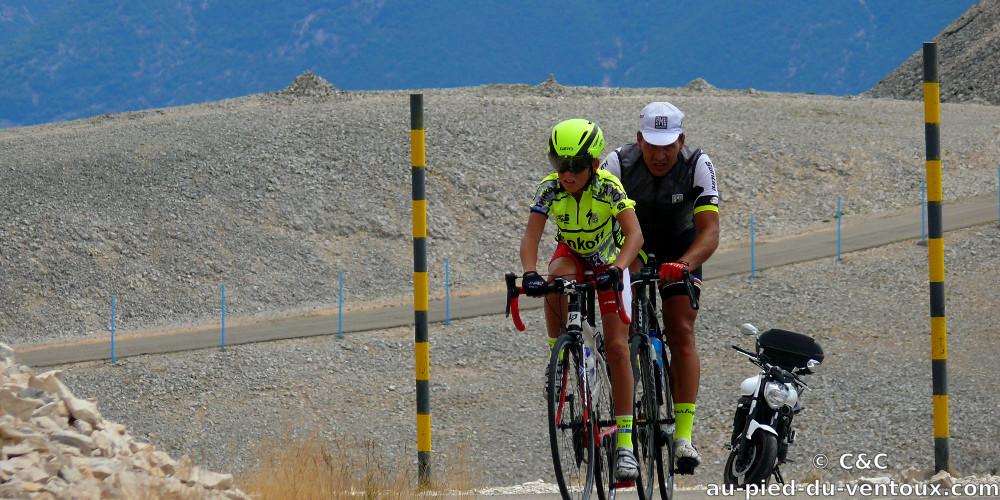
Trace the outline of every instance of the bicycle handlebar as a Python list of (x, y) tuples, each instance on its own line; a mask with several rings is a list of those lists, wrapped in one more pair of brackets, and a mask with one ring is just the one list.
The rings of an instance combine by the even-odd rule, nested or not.
[[(647, 254), (647, 258), (648, 262), (637, 272), (630, 275), (633, 284), (643, 284), (641, 285), (655, 284), (659, 282), (659, 270), (655, 263), (655, 256), (652, 254)], [(693, 310), (698, 310), (700, 306), (699, 302), (695, 295), (694, 288), (694, 279), (691, 275), (689, 270), (686, 269), (682, 271), (682, 279), (689, 299), (690, 305)]]
[[(520, 317), (518, 297), (522, 294), (526, 295), (522, 287), (516, 285), (518, 277), (514, 272), (507, 272), (505, 278), (507, 291), (506, 304), (506, 316), (511, 317), (516, 328), (520, 331), (525, 331), (525, 326)], [(544, 289), (544, 294), (555, 293), (560, 293), (568, 295), (586, 292), (597, 289), (592, 276), (588, 276), (586, 281), (580, 281), (568, 280), (557, 275), (552, 281), (547, 283)], [(618, 315), (624, 324), (629, 325), (631, 320), (622, 304), (621, 293), (623, 289), (623, 284), (620, 280), (614, 288)]]

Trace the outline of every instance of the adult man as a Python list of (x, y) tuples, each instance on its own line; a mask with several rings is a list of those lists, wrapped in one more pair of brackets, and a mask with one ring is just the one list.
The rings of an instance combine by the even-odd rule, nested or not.
[(700, 380), (700, 362), (695, 346), (694, 326), (697, 311), (691, 308), (682, 279), (682, 271), (687, 268), (695, 279), (695, 293), (700, 297), (702, 265), (717, 249), (719, 238), (719, 198), (714, 168), (708, 156), (699, 149), (686, 148), (682, 124), (684, 114), (669, 102), (652, 102), (640, 112), (636, 143), (620, 147), (606, 157), (601, 167), (620, 179), (630, 199), (636, 201), (635, 210), (643, 235), (644, 244), (639, 256), (630, 266), (630, 270), (637, 271), (648, 254), (653, 253), (662, 264), (660, 271), (660, 291), (662, 299), (665, 337), (671, 354), (670, 370), (677, 422), (674, 447), (678, 473), (691, 473), (701, 462), (700, 454), (691, 442), (695, 405)]

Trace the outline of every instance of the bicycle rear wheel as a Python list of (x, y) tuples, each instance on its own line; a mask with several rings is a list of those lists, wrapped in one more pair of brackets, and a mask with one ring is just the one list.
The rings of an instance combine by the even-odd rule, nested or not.
[(651, 500), (653, 488), (655, 483), (653, 471), (659, 451), (659, 431), (657, 409), (656, 389), (652, 364), (656, 361), (651, 358), (652, 350), (647, 337), (643, 334), (633, 338), (631, 355), (634, 377), (633, 403), (634, 407), (633, 444), (636, 458), (639, 464), (640, 476), (636, 486), (640, 500)]
[(557, 341), (553, 350), (548, 369), (547, 394), (550, 439), (555, 476), (563, 498), (588, 500), (593, 489), (595, 465), (595, 446), (592, 434), (593, 426), (589, 400), (586, 396), (582, 370), (581, 345), (570, 335), (562, 335)]
[(599, 348), (601, 354), (596, 357), (596, 371), (595, 376), (596, 382), (592, 381), (594, 388), (594, 424), (596, 440), (597, 459), (595, 465), (595, 484), (600, 500), (614, 500), (616, 496), (616, 481), (614, 477), (617, 459), (616, 449), (617, 441), (616, 431), (617, 429), (610, 383), (605, 359), (603, 353), (603, 348)]
[(660, 427), (660, 452), (656, 454), (657, 465), (657, 473), (661, 500), (672, 500), (674, 488), (674, 452), (673, 448), (676, 423), (672, 393), (670, 386), (669, 363), (666, 351), (662, 357), (662, 367), (657, 367), (657, 379), (661, 387), (662, 402), (659, 407)]

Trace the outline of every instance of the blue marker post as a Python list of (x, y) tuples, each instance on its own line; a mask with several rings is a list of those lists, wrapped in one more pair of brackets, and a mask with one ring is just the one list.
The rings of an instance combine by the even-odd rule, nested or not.
[(343, 334), (343, 328), (342, 324), (343, 312), (343, 270), (341, 270), (339, 274), (339, 283), (338, 306), (338, 338), (342, 338)]
[(750, 224), (750, 235), (751, 265), (751, 277), (754, 277), (755, 273), (755, 267), (754, 244), (754, 215), (755, 214), (751, 213)]
[(841, 206), (841, 196), (838, 196), (837, 215), (837, 260), (840, 261), (841, 259), (841, 221), (842, 217)]
[(225, 350), (225, 285), (222, 283), (221, 290), (221, 348), (223, 350)]
[(446, 317), (445, 324), (450, 324), (450, 292), (449, 287), (450, 287), (449, 264), (449, 260), (447, 257), (445, 262), (446, 266), (446, 276), (445, 280), (446, 300)]
[(113, 363), (116, 362), (115, 351), (115, 296), (111, 296), (111, 360)]

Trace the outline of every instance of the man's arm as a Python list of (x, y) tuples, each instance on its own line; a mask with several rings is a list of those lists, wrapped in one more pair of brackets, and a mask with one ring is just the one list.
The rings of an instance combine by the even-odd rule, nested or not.
[(678, 260), (688, 262), (690, 269), (695, 269), (708, 260), (717, 248), (719, 243), (719, 214), (717, 210), (704, 210), (694, 215), (694, 221), (697, 232), (697, 237), (688, 249)]

